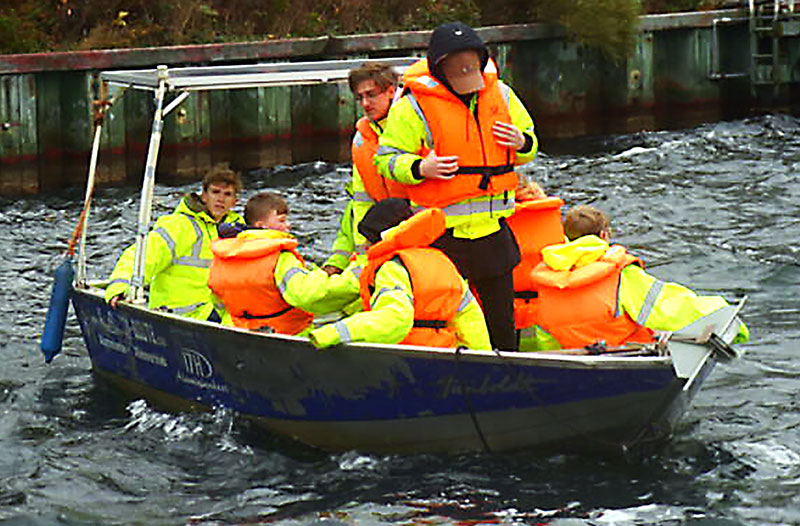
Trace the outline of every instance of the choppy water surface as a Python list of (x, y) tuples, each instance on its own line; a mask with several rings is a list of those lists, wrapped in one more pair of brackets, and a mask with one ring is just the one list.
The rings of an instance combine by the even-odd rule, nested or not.
[[(582, 153), (541, 155), (529, 170), (549, 191), (572, 203), (593, 203), (612, 214), (615, 237), (650, 262), (652, 274), (729, 297), (750, 296), (744, 315), (753, 335), (744, 360), (718, 366), (684, 418), (674, 441), (651, 457), (630, 460), (528, 453), (445, 456), (372, 456), (352, 452), (330, 455), (295, 447), (260, 432), (226, 412), (175, 415), (157, 411), (141, 400), (129, 401), (91, 375), (90, 364), (73, 318), (63, 354), (47, 367), (37, 351), (50, 285), (47, 272), (57, 261), (79, 213), (82, 196), (79, 189), (45, 197), (1, 202), (0, 289), (3, 320), (0, 336), (0, 523), (19, 525), (181, 525), (280, 524), (284, 525), (397, 524), (707, 525), (800, 524), (800, 361), (797, 356), (800, 339), (800, 183), (800, 120), (786, 116), (771, 116), (682, 130), (611, 137), (571, 145)], [(248, 193), (274, 187), (291, 199), (293, 226), (308, 257), (323, 260), (337, 227), (344, 177), (330, 164), (278, 168), (247, 176)], [(131, 241), (138, 208), (138, 188), (100, 189), (93, 206), (90, 232), (92, 277), (106, 276), (123, 246)], [(170, 211), (187, 187), (158, 188), (156, 214)]]

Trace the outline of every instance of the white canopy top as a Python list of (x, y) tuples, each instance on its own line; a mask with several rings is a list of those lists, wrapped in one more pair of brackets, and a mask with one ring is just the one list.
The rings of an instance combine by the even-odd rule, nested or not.
[(223, 66), (191, 67), (168, 68), (164, 65), (154, 69), (107, 71), (99, 73), (101, 80), (122, 87), (147, 90), (155, 90), (158, 86), (160, 72), (166, 77), (166, 87), (168, 91), (192, 91), (306, 84), (343, 81), (347, 79), (350, 70), (365, 63), (380, 62), (393, 66), (399, 74), (419, 58), (403, 57), (401, 58), (338, 60), (301, 62), (292, 62)]

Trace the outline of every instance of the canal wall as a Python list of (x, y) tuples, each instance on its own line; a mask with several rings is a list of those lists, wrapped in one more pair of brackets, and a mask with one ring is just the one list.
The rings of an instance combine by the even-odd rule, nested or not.
[[(559, 26), (540, 24), (479, 28), (500, 68), (502, 78), (512, 85), (531, 111), (544, 146), (550, 141), (581, 136), (678, 127), (739, 116), (798, 100), (795, 83), (800, 80), (800, 38), (792, 25), (781, 26), (782, 77), (773, 79), (754, 58), (759, 48), (745, 9), (643, 16), (634, 49), (626, 61), (614, 63), (597, 51), (571, 41)], [(17, 195), (47, 191), (84, 183), (93, 129), (94, 101), (100, 94), (98, 75), (101, 70), (227, 64), (341, 58), (376, 58), (425, 54), (429, 31), (158, 48), (15, 55), (0, 55), (0, 195)], [(194, 93), (166, 119), (158, 170), (160, 180), (195, 177), (212, 163), (225, 162), (240, 170), (318, 159), (345, 162), (358, 109), (345, 83), (310, 86), (277, 87)], [(110, 110), (105, 121), (97, 177), (100, 185), (140, 179), (152, 120), (153, 94), (129, 90)]]

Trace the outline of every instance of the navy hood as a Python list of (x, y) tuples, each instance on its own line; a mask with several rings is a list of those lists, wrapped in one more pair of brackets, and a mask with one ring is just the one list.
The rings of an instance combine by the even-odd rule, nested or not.
[(359, 223), (357, 229), (372, 244), (380, 241), (382, 232), (399, 224), (403, 221), (411, 217), (413, 213), (408, 200), (399, 198), (387, 198), (380, 201), (370, 208)]
[(488, 63), (488, 51), (485, 44), (476, 31), (464, 23), (457, 21), (443, 24), (434, 29), (429, 42), (427, 53), (428, 68), (432, 75), (440, 81), (449, 86), (438, 62), (447, 54), (469, 49), (474, 49), (479, 52), (482, 72)]

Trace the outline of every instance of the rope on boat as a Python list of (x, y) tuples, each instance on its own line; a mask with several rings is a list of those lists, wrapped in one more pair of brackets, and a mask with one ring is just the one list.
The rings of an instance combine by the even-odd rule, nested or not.
[(88, 230), (87, 226), (89, 218), (89, 213), (95, 187), (95, 178), (103, 123), (107, 114), (115, 102), (125, 92), (124, 88), (119, 90), (110, 99), (107, 84), (100, 83), (98, 98), (92, 102), (93, 120), (95, 128), (88, 172), (84, 204), (78, 223), (68, 246), (68, 256), (74, 256), (75, 246), (80, 241), (80, 248), (76, 276), (76, 283), (81, 284), (85, 283), (87, 254), (86, 249), (86, 235)]
[[(526, 385), (526, 390), (530, 396), (538, 405), (543, 412), (552, 418), (553, 422), (559, 425), (562, 425), (570, 429), (575, 435), (588, 441), (607, 448), (622, 449), (623, 453), (627, 451), (627, 444), (600, 439), (591, 435), (587, 432), (579, 428), (567, 420), (561, 418), (552, 410), (547, 405), (537, 394), (534, 387)], [(493, 349), (493, 351), (500, 360), (507, 368), (511, 369), (514, 367), (498, 349)]]
[(462, 347), (457, 347), (455, 351), (456, 372), (456, 376), (461, 386), (462, 392), (471, 418), (477, 434), (484, 448), (485, 452), (491, 453), (491, 450), (481, 429), (471, 403), (467, 387), (461, 376), (461, 364), (460, 359)]

